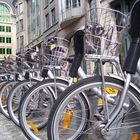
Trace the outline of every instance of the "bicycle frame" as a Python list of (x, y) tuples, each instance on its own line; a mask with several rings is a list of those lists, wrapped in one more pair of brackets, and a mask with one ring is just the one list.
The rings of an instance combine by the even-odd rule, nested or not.
[(131, 27), (130, 29), (130, 33), (132, 40), (128, 53), (127, 57), (126, 58), (124, 66), (124, 70), (126, 73), (126, 78), (124, 82), (124, 87), (122, 92), (120, 101), (119, 102), (112, 113), (110, 118), (108, 118), (108, 121), (106, 125), (105, 124), (105, 128), (109, 128), (109, 127), (115, 119), (121, 110), (122, 107), (127, 93), (130, 85), (132, 74), (135, 74), (137, 68), (138, 72), (140, 70), (140, 66), (138, 60), (139, 62), (140, 52), (140, 28), (139, 21), (137, 19), (139, 18), (140, 6), (140, 0), (137, 0), (134, 4), (132, 9), (131, 12), (131, 18), (130, 23)]
[[(83, 79), (87, 77), (87, 76), (81, 66), (78, 68), (77, 75), (82, 79)], [(55, 78), (56, 80), (56, 78), (52, 71), (50, 69), (48, 72), (48, 78), (54, 79), (54, 82), (56, 82)], [(86, 95), (83, 93), (82, 92), (84, 99), (85, 97), (85, 99), (87, 103), (89, 108), (91, 108), (90, 102)], [(54, 97), (57, 99), (58, 95), (57, 97), (57, 90), (55, 86), (55, 91), (52, 90), (50, 86), (49, 88), (52, 92)], [(68, 79), (64, 79), (62, 80), (66, 80), (70, 86), (73, 82), (73, 78), (71, 77)], [(66, 90), (61, 87), (58, 87), (58, 89), (61, 89), (59, 90), (63, 91)], [(91, 118), (91, 114), (92, 114), (90, 109), (90, 116)]]

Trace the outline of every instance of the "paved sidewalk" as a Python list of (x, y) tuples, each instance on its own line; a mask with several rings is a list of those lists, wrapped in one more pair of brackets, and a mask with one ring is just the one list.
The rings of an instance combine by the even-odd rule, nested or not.
[(28, 140), (24, 135), (20, 129), (20, 128), (16, 126), (13, 122), (8, 119), (0, 113), (0, 140)]
[[(28, 140), (24, 135), (19, 127), (16, 126), (12, 121), (8, 119), (0, 113), (0, 140)], [(46, 128), (44, 128), (44, 129), (40, 131), (40, 136), (38, 137), (42, 140), (47, 140), (46, 132)], [(80, 140), (97, 140), (97, 139), (94, 135), (93, 133), (93, 135), (81, 137)], [(120, 140), (128, 140), (128, 138), (127, 138), (129, 133), (127, 132), (126, 134), (128, 135), (121, 137), (121, 134), (120, 137), (117, 139)]]
[[(0, 113), (0, 140), (28, 140), (24, 135), (19, 127), (16, 126), (12, 121), (8, 119)], [(79, 140), (91, 140), (89, 137), (88, 139), (86, 135), (85, 139), (84, 137)], [(44, 137), (45, 137), (45, 138), (42, 138), (40, 137), (42, 140), (46, 140), (46, 136), (46, 132)], [(44, 133), (44, 132), (41, 132), (42, 137)]]

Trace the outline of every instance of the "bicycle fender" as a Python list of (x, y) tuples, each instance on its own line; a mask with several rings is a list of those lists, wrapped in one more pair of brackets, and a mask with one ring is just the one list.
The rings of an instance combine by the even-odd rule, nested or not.
[[(116, 75), (111, 74), (110, 77), (111, 77), (118, 80), (123, 81), (125, 80), (121, 77)], [(134, 84), (133, 84), (131, 81), (130, 86), (135, 89), (138, 93), (140, 93), (140, 89)]]

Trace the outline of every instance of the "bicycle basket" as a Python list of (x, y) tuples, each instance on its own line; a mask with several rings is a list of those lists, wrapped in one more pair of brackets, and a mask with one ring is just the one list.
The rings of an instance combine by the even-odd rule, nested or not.
[(89, 17), (87, 25), (87, 29), (85, 35), (85, 45), (84, 49), (85, 53), (85, 59), (90, 60), (103, 59), (112, 59), (116, 58), (119, 54), (123, 41), (124, 35), (126, 31), (126, 15), (125, 15), (119, 11), (107, 8), (92, 8), (88, 13), (88, 17)]
[(46, 61), (45, 66), (50, 69), (53, 68), (59, 69), (61, 68), (65, 68), (65, 66), (67, 66), (66, 58), (68, 54), (68, 51), (69, 41), (63, 38), (57, 37), (53, 37), (51, 40), (45, 43), (46, 48), (45, 51)]

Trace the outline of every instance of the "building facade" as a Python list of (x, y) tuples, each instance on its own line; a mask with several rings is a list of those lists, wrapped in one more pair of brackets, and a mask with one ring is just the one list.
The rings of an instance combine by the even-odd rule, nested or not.
[(23, 50), (24, 48), (28, 43), (28, 32), (27, 28), (28, 30), (27, 25), (27, 2), (23, 0), (15, 0), (13, 3), (16, 10), (16, 25), (17, 31), (16, 33), (17, 37), (16, 35), (17, 43), (17, 52), (19, 52)]
[[(44, 53), (43, 42), (48, 39), (52, 36), (57, 35), (63, 38), (70, 39), (74, 33), (74, 32), (87, 24), (87, 12), (90, 8), (94, 8), (102, 6), (103, 7), (107, 7), (114, 8), (114, 9), (122, 11), (124, 13), (128, 13), (133, 3), (133, 0), (129, 1), (125, 0), (124, 1), (118, 0), (39, 0), (14, 0), (13, 3), (16, 8), (16, 12), (17, 18), (16, 17), (17, 29), (17, 34), (18, 46), (19, 50), (24, 47), (31, 48), (38, 48), (42, 54)], [(93, 64), (89, 63), (90, 62), (87, 62), (83, 63), (84, 67), (90, 71), (94, 71), (91, 68)], [(129, 39), (126, 39), (126, 47), (124, 47), (124, 50), (122, 54), (124, 59), (124, 57), (127, 51), (127, 46), (129, 46)], [(73, 54), (73, 50), (71, 45), (70, 48), (70, 54)]]
[(59, 25), (59, 11), (58, 13), (59, 8), (58, 5), (59, 1), (53, 0), (44, 0), (44, 8), (43, 6), (44, 12), (44, 40), (47, 36), (48, 37), (52, 36), (58, 33)]
[[(86, 4), (88, 0), (60, 0), (61, 1), (53, 0), (40, 0), (42, 1), (34, 0), (13, 0), (13, 4), (16, 8), (16, 12), (17, 34), (18, 46), (22, 46), (22, 45), (19, 44), (24, 44), (23, 46), (31, 48), (36, 46), (40, 48), (42, 45), (43, 40), (47, 40), (49, 37), (54, 35), (59, 34), (59, 36), (69, 38), (70, 35), (75, 31), (85, 24), (85, 19), (84, 15), (85, 15)], [(24, 39), (24, 43), (22, 43), (23, 41)]]
[(16, 18), (12, 8), (11, 7), (8, 3), (1, 1), (0, 2), (0, 60), (3, 60), (6, 56), (6, 58), (10, 56), (15, 56), (17, 47), (16, 32)]
[[(41, 43), (45, 38), (51, 36), (55, 34), (58, 34), (63, 37), (69, 38), (74, 31), (75, 31), (86, 24), (86, 13), (88, 9), (96, 6), (111, 7), (115, 9), (120, 10), (123, 12), (127, 13), (130, 6), (132, 2), (128, 2), (126, 1), (122, 2), (119, 0), (67, 0), (39, 0), (41, 1), (35, 0), (14, 0), (13, 3), (16, 8), (16, 12), (17, 18), (16, 17), (17, 29), (17, 35), (19, 42), (25, 42), (23, 43), (19, 43), (18, 42), (18, 46), (20, 46), (19, 44), (24, 44), (24, 45), (20, 45), (22, 46), (32, 47), (37, 45)], [(22, 34), (24, 34), (24, 40), (22, 36), (20, 39), (19, 39)]]
[(41, 0), (42, 1), (34, 0), (14, 0), (13, 3), (13, 4), (16, 9), (16, 15), (17, 31), (17, 35), (18, 45), (19, 51), (20, 51), (22, 47), (31, 48), (37, 48), (41, 51), (43, 52), (42, 48), (43, 44), (43, 41), (46, 36), (51, 36), (58, 28), (57, 23), (58, 23), (56, 19), (54, 18), (59, 17), (55, 15), (56, 9), (57, 11), (56, 1), (52, 0), (53, 1)]
[(85, 26), (86, 22), (86, 18), (85, 14), (86, 16), (86, 11), (88, 10), (89, 6), (89, 4), (87, 0), (60, 0), (59, 3), (59, 19), (60, 31), (63, 36), (67, 38), (77, 30), (84, 26)]

